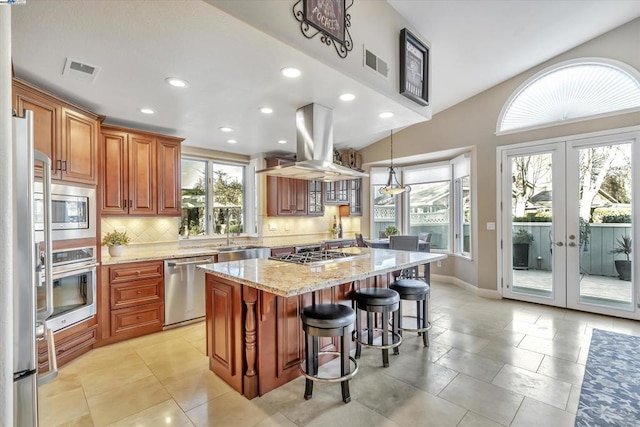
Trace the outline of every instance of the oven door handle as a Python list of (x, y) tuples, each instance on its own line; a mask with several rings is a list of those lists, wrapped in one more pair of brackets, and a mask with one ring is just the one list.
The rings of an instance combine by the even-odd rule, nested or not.
[(97, 263), (87, 265), (79, 266), (74, 268), (70, 268), (57, 270), (53, 273), (54, 278), (58, 278), (62, 276), (67, 276), (70, 272), (75, 274), (84, 272), (88, 272), (97, 268), (99, 264)]
[(212, 261), (210, 257), (209, 258), (205, 258), (197, 260), (192, 261), (178, 262), (169, 262), (168, 261), (167, 266), (172, 267), (177, 267), (189, 265), (198, 264), (211, 263)]

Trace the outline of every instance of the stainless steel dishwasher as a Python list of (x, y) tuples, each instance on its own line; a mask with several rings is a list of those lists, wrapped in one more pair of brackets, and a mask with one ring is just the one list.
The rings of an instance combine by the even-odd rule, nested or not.
[(165, 326), (170, 326), (200, 318), (205, 316), (205, 272), (196, 268), (196, 265), (209, 263), (213, 262), (213, 256), (201, 257), (197, 257), (165, 260), (164, 265), (164, 286), (165, 308)]

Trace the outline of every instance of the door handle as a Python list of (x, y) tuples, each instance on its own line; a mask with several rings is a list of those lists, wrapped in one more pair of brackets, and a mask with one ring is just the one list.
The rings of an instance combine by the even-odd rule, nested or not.
[(558, 246), (560, 247), (564, 246), (564, 243), (560, 241), (559, 241), (555, 243), (557, 247)]
[(570, 247), (575, 247), (576, 245), (576, 243), (575, 242), (571, 242), (567, 245)]

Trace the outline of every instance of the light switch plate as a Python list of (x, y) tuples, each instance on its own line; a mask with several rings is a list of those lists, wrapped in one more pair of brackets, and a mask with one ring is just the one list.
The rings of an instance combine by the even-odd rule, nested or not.
[(489, 230), (495, 230), (496, 225), (495, 222), (487, 222), (486, 225), (486, 229)]

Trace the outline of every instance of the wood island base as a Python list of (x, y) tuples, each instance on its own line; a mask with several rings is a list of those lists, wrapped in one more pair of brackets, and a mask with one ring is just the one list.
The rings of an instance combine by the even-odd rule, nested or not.
[[(206, 274), (206, 336), (210, 370), (249, 399), (262, 395), (292, 380), (300, 375), (298, 367), (304, 359), (304, 339), (300, 315), (302, 308), (313, 304), (328, 303), (341, 303), (351, 306), (351, 293), (355, 290), (367, 287), (387, 287), (393, 274), (385, 273), (379, 275), (292, 297), (282, 297), (210, 274)], [(321, 351), (335, 351), (338, 346), (338, 337), (322, 337), (320, 343)], [(328, 361), (328, 357), (320, 363)]]

